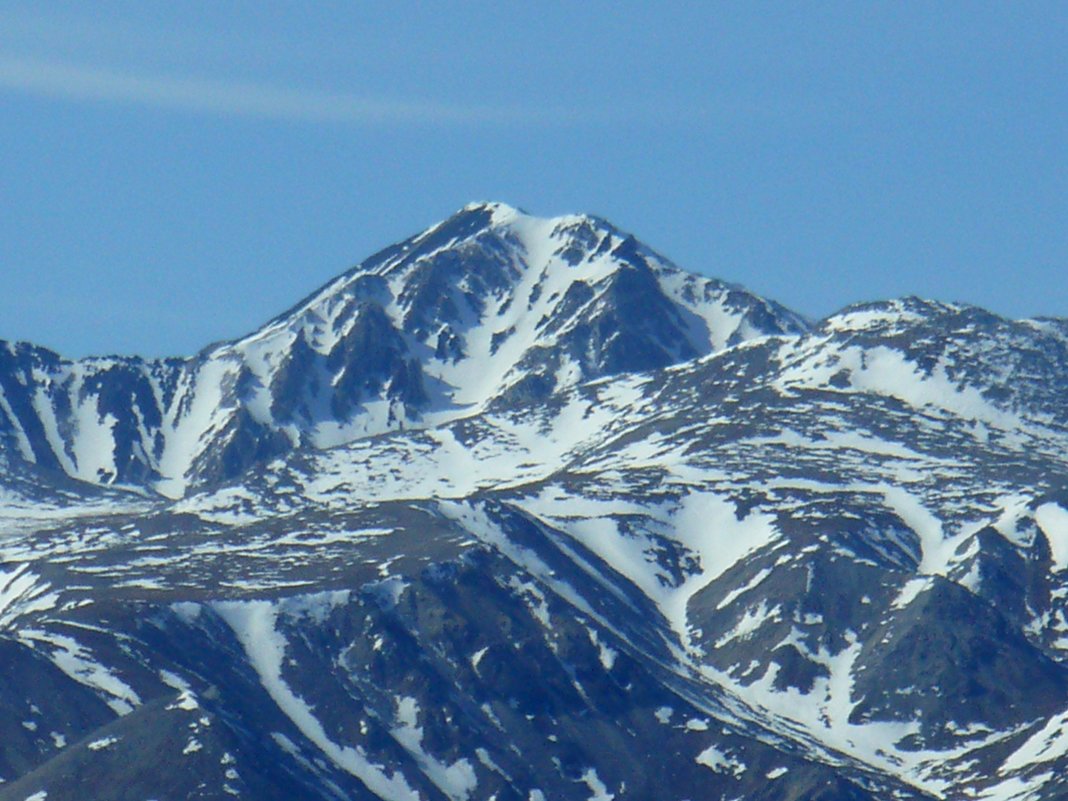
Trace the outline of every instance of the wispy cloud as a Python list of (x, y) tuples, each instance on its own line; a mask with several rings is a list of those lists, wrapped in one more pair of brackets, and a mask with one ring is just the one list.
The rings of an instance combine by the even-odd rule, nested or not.
[(112, 103), (227, 117), (247, 117), (298, 122), (373, 125), (400, 124), (422, 124), (460, 126), (494, 124), (535, 124), (566, 125), (589, 120), (595, 115), (566, 110), (517, 107), (469, 106), (424, 100), (397, 101), (371, 98), (344, 92), (327, 92), (253, 82), (183, 77), (127, 71), (63, 62), (0, 56), (0, 89), (68, 101)]

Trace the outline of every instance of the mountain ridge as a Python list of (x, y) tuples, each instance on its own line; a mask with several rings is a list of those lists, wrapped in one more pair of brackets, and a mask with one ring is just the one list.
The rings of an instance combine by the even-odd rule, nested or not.
[[(175, 499), (148, 490), (160, 481), (145, 471), (137, 494), (99, 479), (91, 484), (22, 457), (16, 427), (0, 428), (0, 743), (0, 800), (175, 797), (503, 801), (669, 799), (836, 801), (1059, 801), (1068, 784), (1068, 322), (1009, 320), (974, 307), (911, 298), (857, 305), (810, 324), (713, 280), (687, 277), (630, 238), (577, 217), (543, 221), (477, 205), (332, 281), (252, 335), (202, 352), (173, 381), (108, 383), (89, 371), (55, 372), (70, 409), (82, 408), (81, 387), (95, 380), (113, 417), (136, 386), (127, 455), (136, 477), (136, 443), (166, 440), (165, 420), (210, 433), (202, 462)], [(50, 410), (28, 447), (57, 447), (76, 468), (102, 461), (85, 440), (66, 451), (61, 403), (43, 404), (30, 349), (15, 367), (0, 368), (3, 405)], [(365, 404), (400, 422), (315, 442), (310, 423)], [(694, 344), (703, 319), (707, 352), (681, 358)], [(336, 408), (323, 386), (349, 385)], [(642, 347), (612, 351), (613, 333)], [(761, 329), (762, 312), (788, 330)], [(483, 382), (465, 396), (459, 376)], [(417, 358), (420, 371), (393, 372)], [(495, 213), (513, 221), (485, 227)]]
[[(428, 230), (382, 251), (330, 281), (290, 309), (244, 337), (206, 347), (187, 360), (96, 357), (68, 362), (42, 349), (6, 347), (10, 372), (21, 367), (21, 375), (0, 380), (5, 397), (2, 424), (24, 458), (42, 461), (84, 481), (148, 486), (165, 495), (181, 495), (190, 482), (230, 477), (309, 438), (319, 448), (404, 425), (418, 425), (426, 412), (444, 417), (476, 407), (506, 390), (542, 398), (558, 385), (634, 369), (664, 366), (760, 333), (803, 329), (803, 319), (736, 286), (684, 273), (605, 222), (585, 215), (540, 220), (500, 204), (473, 204)], [(109, 436), (101, 428), (110, 413), (119, 427), (112, 459), (88, 463), (77, 454), (80, 441)], [(34, 367), (41, 367), (46, 388), (69, 381), (71, 394), (46, 399), (18, 388), (33, 385)], [(84, 381), (100, 382), (95, 409), (85, 407)], [(515, 293), (524, 292), (525, 314), (507, 310)], [(225, 419), (213, 419), (204, 406), (231, 408)], [(28, 450), (23, 441), (32, 427), (38, 446)], [(217, 460), (204, 455), (210, 447), (223, 449)], [(129, 409), (116, 402), (116, 394), (130, 396)], [(629, 308), (639, 298), (653, 310)], [(6, 396), (20, 396), (16, 414)]]

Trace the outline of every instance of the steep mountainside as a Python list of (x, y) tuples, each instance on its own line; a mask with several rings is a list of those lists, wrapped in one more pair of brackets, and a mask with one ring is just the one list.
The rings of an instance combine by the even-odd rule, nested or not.
[(911, 299), (855, 306), (815, 324), (733, 286), (681, 272), (605, 222), (583, 216), (541, 221), (499, 205), (479, 205), (361, 264), (248, 338), (211, 348), (188, 361), (97, 359), (72, 363), (26, 344), (1, 350), (3, 445), (0, 460), (0, 801), (102, 798), (409, 799), (479, 801), (962, 799), (1054, 801), (1068, 794), (1068, 321), (1003, 319), (974, 307)]

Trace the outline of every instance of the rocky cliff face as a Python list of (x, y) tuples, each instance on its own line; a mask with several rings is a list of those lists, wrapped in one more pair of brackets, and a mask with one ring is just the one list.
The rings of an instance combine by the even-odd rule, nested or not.
[(0, 770), (0, 800), (80, 798), (657, 799), (1062, 799), (1068, 774), (1068, 325), (1059, 320), (1010, 321), (971, 307), (912, 299), (856, 306), (815, 324), (729, 284), (684, 273), (605, 222), (584, 216), (541, 221), (500, 205), (479, 205), (360, 264), (254, 334), (183, 360), (92, 359), (73, 363), (28, 345), (0, 347)]

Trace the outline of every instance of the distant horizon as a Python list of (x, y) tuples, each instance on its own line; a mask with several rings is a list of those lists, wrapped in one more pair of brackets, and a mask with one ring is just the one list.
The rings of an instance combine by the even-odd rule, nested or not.
[(361, 260), (478, 200), (499, 199), (544, 217), (586, 212), (609, 220), (686, 270), (740, 285), (815, 320), (849, 305), (910, 296), (977, 306), (1007, 318), (1068, 317), (1068, 83), (1068, 7), (1054, 3), (860, 7), (846, 2), (778, 6), (774, 15), (717, 3), (650, 8), (638, 3), (441, 6), (400, 2), (383, 9), (175, 6), (119, 0), (91, 10), (71, 3), (0, 10), (0, 178), (7, 202), (0, 220), (0, 340), (33, 342), (71, 358), (103, 354), (160, 357), (195, 353), (209, 343), (238, 338)]

